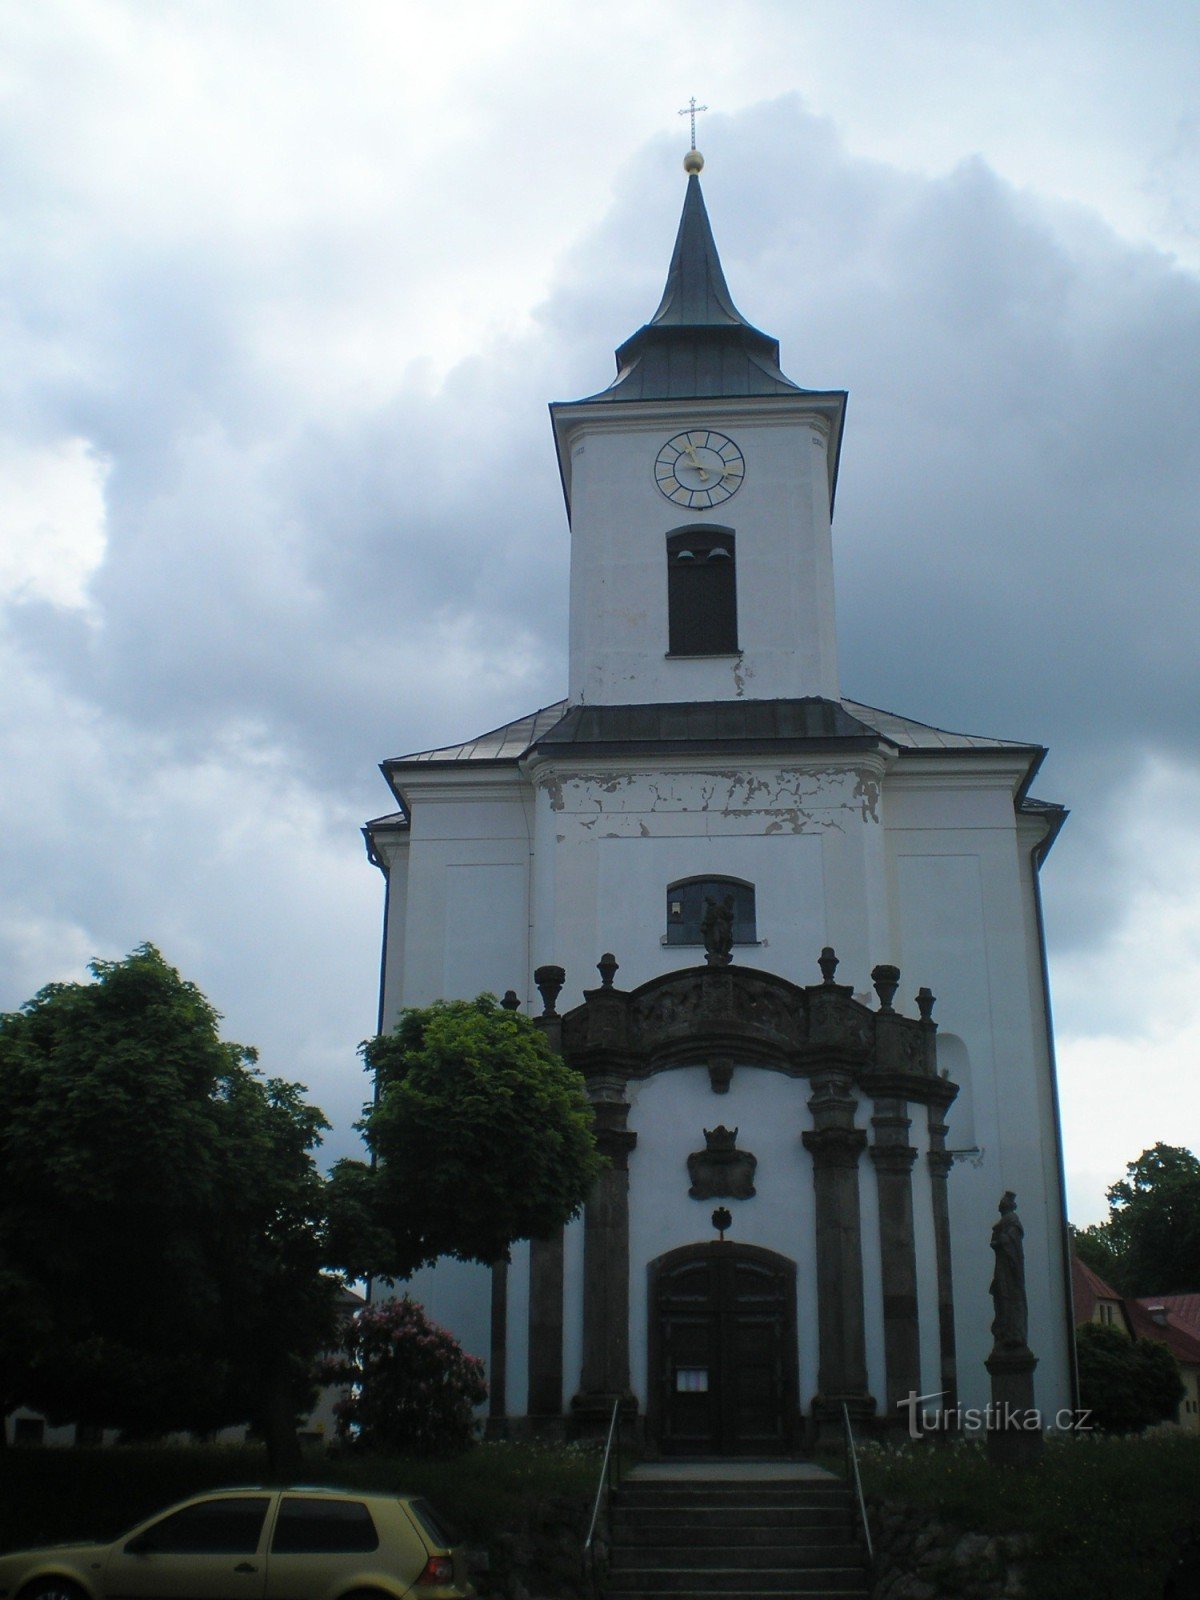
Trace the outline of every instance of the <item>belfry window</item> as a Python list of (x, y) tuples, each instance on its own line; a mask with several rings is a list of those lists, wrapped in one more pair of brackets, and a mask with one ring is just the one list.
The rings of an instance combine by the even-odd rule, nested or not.
[(673, 655), (702, 655), (735, 653), (738, 649), (737, 634), (734, 535), (730, 530), (704, 527), (678, 531), (667, 537), (668, 581), (669, 653)]
[(705, 910), (706, 899), (711, 898), (720, 906), (728, 896), (733, 899), (733, 941), (736, 945), (757, 943), (754, 885), (743, 881), (725, 877), (708, 877), (681, 880), (667, 887), (666, 944), (703, 944), (701, 926)]

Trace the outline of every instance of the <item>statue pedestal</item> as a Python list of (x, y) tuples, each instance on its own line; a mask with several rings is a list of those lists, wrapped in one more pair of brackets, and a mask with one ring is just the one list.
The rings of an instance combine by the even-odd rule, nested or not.
[(991, 1378), (991, 1411), (988, 1422), (987, 1445), (989, 1459), (1000, 1466), (1028, 1466), (1040, 1458), (1043, 1445), (1041, 1417), (1034, 1404), (1033, 1373), (1038, 1360), (1026, 1346), (1008, 1349), (994, 1347), (985, 1364)]

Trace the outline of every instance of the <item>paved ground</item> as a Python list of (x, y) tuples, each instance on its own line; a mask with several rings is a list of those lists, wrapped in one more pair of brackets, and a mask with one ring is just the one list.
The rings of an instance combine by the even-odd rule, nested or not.
[(665, 1462), (643, 1462), (626, 1474), (628, 1480), (649, 1481), (665, 1480), (780, 1481), (813, 1480), (838, 1481), (836, 1474), (810, 1461), (760, 1460), (735, 1458), (717, 1459), (698, 1458)]

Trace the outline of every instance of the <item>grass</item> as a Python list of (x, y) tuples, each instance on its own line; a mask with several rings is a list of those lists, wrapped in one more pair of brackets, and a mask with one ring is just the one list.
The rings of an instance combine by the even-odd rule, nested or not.
[[(590, 1450), (529, 1444), (483, 1443), (453, 1458), (430, 1460), (334, 1453), (311, 1457), (303, 1476), (304, 1483), (426, 1495), (458, 1538), (471, 1545), (488, 1549), (496, 1575), (515, 1565), (526, 1580), (549, 1579), (556, 1587), (542, 1592), (571, 1591), (599, 1470), (599, 1457)], [(250, 1447), (62, 1449), (10, 1447), (0, 1452), (0, 1551), (70, 1539), (108, 1541), (165, 1506), (206, 1489), (272, 1483), (263, 1451)]]
[(865, 1494), (927, 1508), (937, 1520), (984, 1533), (1026, 1533), (1033, 1541), (1027, 1565), (1030, 1596), (1040, 1600), (1094, 1600), (1097, 1595), (1120, 1595), (1122, 1600), (1160, 1600), (1164, 1578), (1176, 1552), (1179, 1531), (1200, 1523), (1200, 1436), (1171, 1432), (1140, 1438), (1079, 1437), (1047, 1445), (1042, 1462), (1029, 1470), (999, 1470), (990, 1464), (982, 1447), (972, 1444), (863, 1451), (860, 1462)]

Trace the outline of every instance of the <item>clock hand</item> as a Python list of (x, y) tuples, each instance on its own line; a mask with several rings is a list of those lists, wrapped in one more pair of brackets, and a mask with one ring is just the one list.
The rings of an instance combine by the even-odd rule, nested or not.
[(699, 473), (702, 482), (707, 481), (709, 474), (697, 457), (694, 447), (689, 440), (684, 447), (685, 452), (690, 456), (692, 465), (696, 468)]

